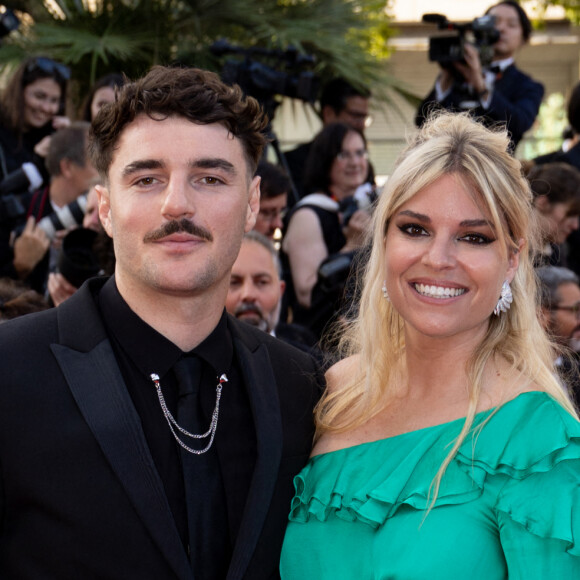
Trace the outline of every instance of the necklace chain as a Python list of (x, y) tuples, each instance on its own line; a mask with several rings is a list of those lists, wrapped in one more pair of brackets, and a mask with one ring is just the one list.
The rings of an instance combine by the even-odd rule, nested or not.
[[(158, 374), (152, 373), (150, 376), (155, 386), (158, 397), (164, 416), (175, 439), (182, 448), (191, 453), (196, 455), (200, 455), (208, 451), (212, 446), (217, 428), (219, 413), (219, 407), (221, 396), (223, 383), (229, 382), (225, 373), (220, 376), (216, 388), (216, 401), (208, 431), (202, 434), (197, 434), (191, 433), (179, 425), (167, 407), (165, 399), (163, 395)], [(186, 437), (194, 439), (203, 439), (209, 436), (210, 440), (205, 448), (198, 450), (190, 447), (184, 443), (178, 433), (178, 431)]]

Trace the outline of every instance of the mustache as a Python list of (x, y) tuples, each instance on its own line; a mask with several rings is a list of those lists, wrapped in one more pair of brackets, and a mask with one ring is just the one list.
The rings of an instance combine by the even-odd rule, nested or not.
[(257, 313), (263, 320), (264, 316), (263, 311), (260, 306), (256, 303), (242, 303), (236, 307), (234, 314), (236, 317), (241, 314), (244, 314), (248, 312)]
[(213, 236), (209, 231), (193, 223), (185, 218), (180, 219), (182, 220), (172, 220), (166, 223), (159, 228), (145, 235), (144, 240), (145, 243), (157, 241), (176, 233), (180, 232), (184, 232), (195, 236), (210, 242), (213, 241)]

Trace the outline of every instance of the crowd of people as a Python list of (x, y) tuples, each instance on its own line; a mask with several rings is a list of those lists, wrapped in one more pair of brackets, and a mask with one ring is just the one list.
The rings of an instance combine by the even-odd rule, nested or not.
[(524, 163), (514, 157), (515, 148), (538, 114), (544, 87), (514, 66), (516, 53), (531, 35), (531, 23), (518, 2), (504, 0), (488, 8), (499, 34), (489, 63), (468, 43), (460, 60), (442, 65), (433, 89), (417, 110), (417, 127), (382, 189), (377, 186), (365, 136), (372, 92), (336, 78), (322, 88), (318, 105), (323, 128), (308, 142), (287, 153), (281, 166), (266, 160), (268, 120), (259, 102), (210, 72), (190, 67), (155, 66), (139, 80), (109, 73), (94, 84), (76, 115), (64, 116), (70, 69), (44, 56), (27, 59), (13, 73), (0, 97), (0, 544), (0, 578), (242, 580), (368, 578), (473, 578), (477, 580), (573, 578), (580, 574), (580, 517), (575, 505), (580, 489), (580, 255), (573, 237), (580, 227), (580, 164), (575, 162), (580, 120), (580, 82), (567, 105), (572, 137), (566, 149)]

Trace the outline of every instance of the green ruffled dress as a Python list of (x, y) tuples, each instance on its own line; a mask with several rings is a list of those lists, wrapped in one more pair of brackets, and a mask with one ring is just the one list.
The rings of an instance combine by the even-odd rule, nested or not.
[(476, 415), (476, 426), (492, 415), (481, 430), (474, 429), (446, 470), (434, 507), (425, 518), (430, 502), (430, 485), (462, 426), (463, 419), (315, 456), (295, 479), (296, 490), (283, 547), (280, 571), (283, 580), (327, 579), (420, 580), (563, 580), (580, 579), (580, 424), (546, 393), (529, 391), (502, 405), (494, 415), (489, 410)]

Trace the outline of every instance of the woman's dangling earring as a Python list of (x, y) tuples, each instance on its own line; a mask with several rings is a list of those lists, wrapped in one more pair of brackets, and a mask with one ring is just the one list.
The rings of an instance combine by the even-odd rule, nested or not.
[(501, 290), (500, 296), (498, 300), (497, 304), (493, 312), (496, 316), (500, 316), (501, 312), (507, 312), (510, 308), (513, 301), (513, 296), (509, 282), (506, 280), (503, 284)]

